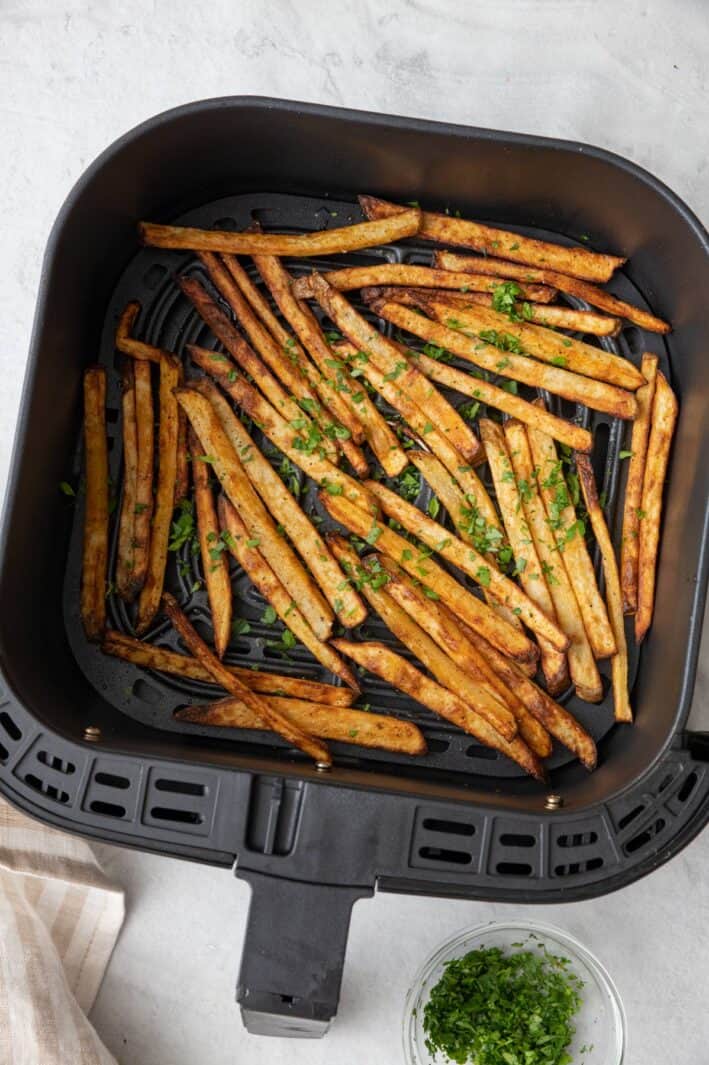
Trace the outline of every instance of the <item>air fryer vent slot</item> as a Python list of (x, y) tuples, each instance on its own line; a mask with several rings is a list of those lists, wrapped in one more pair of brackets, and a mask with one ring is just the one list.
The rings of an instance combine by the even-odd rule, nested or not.
[(70, 797), (68, 793), (42, 779), (34, 774), (29, 773), (24, 776), (24, 781), (29, 787), (50, 799), (60, 804), (65, 805), (69, 802)]
[(515, 847), (530, 848), (536, 846), (536, 839), (533, 835), (513, 833), (503, 833), (499, 838), (499, 843), (504, 846)]
[(429, 861), (433, 861), (461, 865), (467, 865), (471, 863), (472, 859), (471, 855), (465, 852), (448, 849), (430, 847), (428, 846), (420, 848), (419, 853), (420, 857)]
[(124, 818), (126, 815), (126, 808), (118, 804), (97, 800), (90, 803), (89, 808), (92, 812), (105, 816), (117, 818)]
[(640, 804), (632, 809), (618, 820), (618, 828), (622, 830), (635, 820), (645, 809), (644, 805)]
[(9, 757), (9, 752), (7, 748), (0, 742), (0, 763), (5, 763)]
[(70, 775), (74, 773), (76, 768), (74, 764), (44, 750), (40, 750), (37, 754), (37, 759), (40, 763), (65, 775)]
[(211, 830), (216, 802), (219, 790), (218, 774), (175, 768), (168, 778), (165, 774), (165, 769), (154, 767), (149, 774), (148, 784), (143, 802), (143, 820), (145, 824), (165, 829), (172, 827), (177, 831), (207, 835)]
[(511, 876), (520, 877), (531, 876), (533, 872), (533, 866), (527, 863), (507, 861), (497, 862), (495, 872), (502, 876)]
[(153, 807), (150, 812), (150, 816), (155, 819), (161, 821), (170, 821), (180, 824), (191, 824), (195, 825), (203, 823), (203, 818), (201, 814), (195, 811), (176, 809), (165, 807)]
[(452, 871), (457, 867), (469, 869), (471, 865), (478, 866), (483, 837), (482, 829), (484, 821), (473, 814), (454, 808), (418, 807), (412, 839), (410, 866)]
[(570, 863), (566, 865), (559, 865), (554, 868), (554, 875), (557, 877), (565, 877), (593, 871), (603, 867), (605, 861), (599, 856), (583, 861)]
[(631, 854), (642, 848), (662, 832), (666, 825), (665, 818), (659, 817), (639, 833), (633, 837), (625, 844), (624, 848), (625, 854)]
[(206, 790), (204, 785), (195, 782), (163, 779), (157, 779), (154, 784), (155, 790), (176, 794), (203, 796)]
[(129, 789), (131, 785), (131, 781), (126, 777), (106, 772), (96, 772), (93, 779), (96, 783), (105, 787), (123, 790)]
[(425, 818), (422, 823), (424, 829), (431, 831), (453, 835), (468, 836), (473, 836), (475, 833), (475, 825), (460, 822), (430, 818)]
[(0, 726), (11, 740), (18, 742), (22, 737), (22, 732), (7, 711), (0, 711)]
[(684, 803), (689, 799), (693, 792), (698, 781), (698, 775), (695, 770), (687, 776), (677, 794), (676, 798), (680, 803)]
[(557, 840), (557, 845), (562, 848), (572, 848), (589, 846), (597, 842), (598, 838), (597, 832), (591, 831), (560, 835)]

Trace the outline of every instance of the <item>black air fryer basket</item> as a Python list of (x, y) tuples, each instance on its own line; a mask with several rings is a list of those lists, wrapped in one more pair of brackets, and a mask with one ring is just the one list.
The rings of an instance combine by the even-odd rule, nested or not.
[[(190, 105), (158, 117), (120, 139), (93, 164), (72, 192), (53, 229), (45, 258), (0, 544), (0, 789), (9, 800), (40, 820), (102, 840), (235, 868), (253, 891), (238, 991), (246, 1025), (255, 1033), (321, 1035), (336, 1011), (350, 912), (354, 900), (380, 890), (523, 902), (589, 898), (628, 884), (670, 858), (702, 828), (709, 815), (706, 737), (686, 733), (706, 589), (706, 521), (709, 492), (706, 343), (709, 332), (709, 257), (706, 233), (682, 203), (654, 178), (621, 158), (579, 144), (270, 100), (232, 97)], [(421, 724), (431, 753), (420, 760), (333, 743), (335, 768), (324, 775), (271, 734), (198, 729), (172, 720), (173, 708), (210, 698), (213, 687), (137, 670), (86, 645), (77, 616), (82, 512), (58, 492), (59, 482), (81, 476), (81, 370), (96, 360), (109, 368), (108, 420), (111, 474), (120, 479), (119, 399), (113, 340), (118, 313), (130, 298), (142, 302), (137, 335), (182, 354), (186, 342), (216, 343), (173, 283), (176, 273), (202, 271), (194, 256), (136, 248), (138, 218), (241, 229), (256, 217), (266, 229), (313, 230), (359, 220), (359, 191), (446, 209), (572, 243), (581, 239), (630, 258), (610, 289), (674, 323), (666, 339), (630, 328), (605, 344), (638, 362), (643, 350), (655, 351), (680, 398), (680, 416), (669, 476), (653, 626), (634, 668), (635, 726), (615, 726), (609, 697), (598, 708), (566, 700), (599, 743), (599, 768), (591, 775), (555, 749), (549, 792), (379, 682), (365, 678), (365, 700)], [(274, 659), (259, 597), (236, 570), (233, 585), (252, 632), (234, 641), (226, 659), (321, 678), (305, 651)], [(596, 472), (607, 494), (609, 519), (617, 526), (618, 454), (628, 430), (606, 417), (576, 411), (594, 428)], [(171, 583), (197, 627), (210, 624), (203, 592), (192, 592), (197, 563), (185, 556)], [(348, 259), (427, 262), (425, 246), (407, 242)], [(129, 621), (117, 600), (109, 600), (109, 624), (125, 631)], [(148, 638), (164, 646), (178, 645), (162, 619)], [(385, 631), (370, 617), (357, 638), (385, 638)]]

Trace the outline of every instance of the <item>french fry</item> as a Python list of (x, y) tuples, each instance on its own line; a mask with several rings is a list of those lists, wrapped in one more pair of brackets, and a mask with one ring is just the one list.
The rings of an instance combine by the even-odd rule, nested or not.
[[(543, 303), (516, 300), (512, 306), (513, 313), (521, 320), (525, 320), (542, 326), (565, 329), (580, 333), (601, 336), (616, 336), (620, 331), (623, 322), (616, 318), (554, 304), (544, 305)], [(393, 287), (379, 286), (363, 289), (361, 295), (366, 303), (379, 299), (401, 303), (408, 306), (420, 306), (422, 299), (431, 298), (431, 290), (423, 287)], [(486, 292), (473, 292), (463, 293), (443, 290), (435, 293), (436, 301), (452, 308), (467, 308), (473, 305), (487, 307), (493, 307), (493, 294)], [(499, 279), (494, 289), (505, 283), (503, 279)], [(513, 293), (516, 298), (521, 295), (521, 291)]]
[[(511, 711), (516, 721), (520, 736), (538, 757), (547, 757), (551, 754), (552, 744), (546, 729), (528, 712), (526, 707), (500, 678), (462, 633), (458, 621), (437, 602), (431, 600), (424, 587), (416, 584), (394, 563), (384, 557), (381, 563), (391, 579), (386, 585), (386, 592), (456, 665), (464, 673), (473, 678), (477, 685)], [(466, 699), (465, 692), (454, 681), (456, 673), (442, 671), (438, 677), (439, 682)], [(431, 663), (422, 659), (429, 668)]]
[(372, 516), (343, 496), (322, 496), (323, 504), (333, 518), (358, 536), (376, 544), (377, 550), (396, 561), (415, 579), (425, 579), (427, 586), (459, 616), (477, 631), (483, 632), (490, 641), (514, 659), (527, 662), (536, 660), (537, 649), (525, 635), (502, 619), (488, 606), (473, 595), (429, 557), (428, 550), (421, 551), (384, 524), (380, 526)]
[(344, 582), (342, 571), (330, 553), (325, 542), (315, 526), (303, 511), (270, 463), (261, 453), (223, 395), (211, 381), (204, 379), (191, 385), (209, 399), (232, 445), (240, 457), (244, 469), (251, 483), (276, 522), (280, 524), (306, 565), (340, 621), (345, 627), (353, 627), (363, 622), (366, 616), (366, 608), (354, 589)]
[[(324, 276), (332, 288), (341, 292), (384, 285), (418, 286), (432, 289), (471, 290), (491, 294), (502, 281), (498, 278), (491, 278), (483, 275), (476, 277), (468, 273), (457, 274), (453, 272), (422, 266), (383, 263), (375, 266), (346, 268), (327, 272)], [(546, 286), (526, 285), (521, 288), (521, 297), (540, 302), (551, 301), (555, 295), (555, 290)], [(314, 297), (316, 292), (313, 275), (299, 277), (293, 286), (293, 294), (301, 299)]]
[(378, 482), (369, 481), (366, 485), (379, 503), (383, 511), (429, 547), (475, 580), (481, 587), (488, 588), (498, 601), (519, 612), (520, 620), (539, 636), (546, 638), (553, 648), (563, 652), (570, 642), (554, 621), (547, 616), (518, 586), (472, 546), (449, 534), (443, 526), (423, 514), (415, 507)]
[(568, 573), (549, 533), (549, 517), (535, 479), (535, 469), (527, 433), (515, 438), (515, 446), (510, 453), (514, 475), (518, 482), (531, 486), (531, 490), (525, 493), (522, 503), (524, 512), (539, 559), (547, 575), (547, 583), (560, 627), (571, 640), (567, 653), (570, 674), (578, 695), (586, 701), (597, 702), (603, 697), (602, 683)]
[(364, 365), (371, 364), (390, 381), (397, 381), (426, 416), (438, 425), (440, 431), (446, 435), (450, 443), (463, 457), (466, 462), (473, 463), (480, 458), (480, 444), (470, 428), (450, 404), (421, 373), (412, 366), (396, 347), (355, 310), (343, 295), (330, 287), (322, 275), (312, 274), (311, 281), (316, 300), (345, 336), (358, 347), (364, 356)]
[(658, 371), (651, 416), (651, 427), (647, 449), (641, 505), (642, 516), (640, 520), (638, 574), (638, 604), (635, 619), (635, 636), (638, 643), (642, 642), (650, 626), (654, 605), (656, 568), (659, 545), (663, 490), (673, 436), (678, 414), (677, 400), (664, 375)]
[(492, 345), (467, 336), (462, 332), (425, 318), (409, 308), (390, 302), (371, 305), (377, 314), (410, 333), (447, 350), (494, 374), (498, 374), (538, 388), (542, 388), (570, 400), (624, 419), (635, 417), (637, 406), (633, 394), (610, 384), (578, 375), (567, 370), (499, 349)]
[(134, 364), (135, 404), (137, 443), (136, 495), (133, 535), (132, 581), (137, 594), (144, 584), (147, 572), (153, 511), (154, 445), (154, 411), (150, 361), (136, 360)]
[(135, 384), (133, 360), (125, 358), (121, 370), (122, 394), (123, 483), (116, 562), (116, 589), (118, 594), (124, 601), (130, 602), (137, 592), (133, 582), (134, 529), (136, 514), (137, 463), (138, 459), (136, 417), (135, 408)]
[(331, 485), (342, 488), (349, 498), (363, 506), (371, 505), (371, 498), (359, 482), (319, 454), (317, 444), (311, 445), (300, 437), (292, 427), (258, 391), (227, 363), (217, 363), (212, 358), (213, 352), (187, 344), (187, 349), (193, 361), (218, 382), (223, 389), (242, 410), (257, 423), (267, 438), (294, 463), (320, 485)]
[(429, 315), (444, 325), (455, 323), (455, 328), (484, 340), (489, 335), (501, 335), (509, 345), (514, 338), (522, 352), (550, 364), (567, 368), (571, 371), (630, 390), (636, 390), (643, 382), (642, 374), (626, 359), (572, 338), (558, 335), (543, 327), (526, 322), (514, 322), (506, 315), (491, 308), (481, 307), (460, 308), (452, 312), (447, 304), (438, 302), (434, 296), (425, 298), (420, 302)]
[[(548, 435), (532, 427), (527, 434), (538, 483), (548, 517), (548, 525), (556, 542), (561, 563), (567, 570), (591, 647), (596, 658), (608, 657), (616, 652), (615, 640), (606, 607), (597, 585), (593, 565), (586, 544), (583, 527), (579, 525), (576, 513), (554, 442)], [(544, 401), (538, 400), (537, 404), (541, 406)]]
[(189, 445), (193, 468), (194, 492), (198, 534), (204, 577), (211, 611), (215, 650), (218, 658), (223, 658), (230, 639), (232, 610), (232, 593), (227, 560), (221, 549), (219, 524), (211, 488), (208, 465), (200, 460), (203, 451), (194, 431), (190, 430)]
[(292, 327), (324, 377), (335, 380), (335, 389), (361, 424), (364, 434), (374, 453), (389, 476), (397, 476), (407, 465), (406, 457), (395, 436), (367, 393), (349, 373), (346, 367), (335, 358), (314, 315), (308, 306), (295, 298), (291, 290), (292, 279), (278, 258), (271, 256), (255, 256), (254, 261), (282, 314)]
[(327, 639), (331, 635), (333, 612), (291, 548), (279, 534), (269, 513), (251, 485), (240, 460), (220, 422), (218, 415), (207, 398), (192, 388), (184, 388), (177, 391), (177, 400), (183, 406), (218, 479), (224, 491), (237, 510), (248, 530), (250, 539), (257, 541), (265, 560), (278, 572), (280, 580), (289, 593), (289, 600), (295, 601), (318, 639)]
[[(518, 481), (515, 477), (508, 450), (515, 450), (518, 446), (517, 440), (488, 419), (481, 419), (479, 423), (498, 502), (522, 587), (528, 596), (544, 613), (558, 624), (558, 619), (547, 583), (547, 577), (541, 564), (523, 509), (523, 495), (533, 490), (524, 480)], [(548, 689), (553, 695), (563, 691), (569, 684), (566, 656), (540, 636), (541, 666)], [(521, 423), (517, 423), (518, 430), (525, 431)]]
[[(354, 746), (385, 750), (412, 755), (426, 754), (426, 742), (420, 730), (415, 724), (387, 715), (350, 709), (334, 712), (332, 708), (319, 703), (296, 699), (271, 696), (268, 702), (294, 725), (313, 736), (327, 740), (343, 742)], [(226, 698), (212, 704), (186, 707), (175, 712), (174, 717), (178, 720), (200, 725), (247, 729), (263, 729), (263, 724), (259, 717), (239, 699)]]
[(178, 359), (164, 351), (160, 361), (158, 451), (158, 475), (151, 529), (146, 577), (140, 593), (136, 621), (136, 631), (140, 636), (147, 631), (159, 610), (166, 569), (171, 522), (174, 506), (177, 466), (178, 424), (178, 406), (174, 391), (180, 382), (181, 366)]
[(540, 762), (519, 736), (507, 741), (484, 719), (453, 693), (428, 677), (382, 643), (376, 642), (362, 642), (354, 643), (339, 639), (332, 642), (341, 653), (350, 657), (361, 666), (384, 679), (393, 687), (407, 694), (419, 703), (474, 737), (484, 745), (501, 752), (521, 766), (525, 771), (539, 781), (545, 781), (544, 770)]
[(639, 414), (633, 423), (623, 512), (620, 566), (624, 613), (633, 614), (637, 610), (638, 580), (639, 534), (643, 481), (645, 470), (647, 449), (650, 431), (650, 419), (655, 393), (658, 357), (650, 353), (643, 353), (641, 369), (646, 383), (636, 393)]
[(359, 692), (359, 686), (349, 668), (333, 650), (331, 646), (317, 637), (304, 615), (250, 537), (249, 533), (234, 506), (222, 495), (218, 504), (220, 521), (228, 548), (262, 596), (268, 601), (286, 626), (323, 666), (338, 677), (355, 692)]
[(601, 553), (605, 579), (607, 606), (617, 651), (611, 658), (611, 669), (615, 720), (631, 723), (633, 719), (628, 687), (628, 658), (619, 572), (612, 542), (599, 500), (592, 466), (588, 456), (576, 455), (576, 468), (583, 496), (593, 531)]
[(147, 344), (132, 337), (132, 331), (141, 309), (140, 303), (136, 301), (128, 303), (121, 314), (116, 328), (115, 343), (117, 350), (135, 359), (159, 364), (162, 356), (161, 349), (153, 345)]
[(470, 668), (462, 670), (453, 658), (448, 647), (443, 650), (420, 626), (420, 618), (413, 619), (402, 605), (387, 592), (389, 576), (375, 557), (362, 561), (344, 538), (332, 534), (328, 539), (333, 550), (351, 580), (361, 585), (365, 596), (390, 630), (433, 674), (439, 683), (453, 691), (497, 730), (506, 739), (512, 739), (518, 730), (514, 714), (485, 676), (480, 673), (474, 676)]
[(90, 366), (84, 373), (83, 379), (86, 485), (81, 592), (81, 615), (86, 637), (93, 641), (100, 640), (106, 625), (106, 604), (108, 556), (108, 526), (109, 522), (108, 501), (108, 454), (106, 428), (106, 372), (102, 367)]
[(172, 595), (164, 593), (162, 599), (163, 609), (188, 648), (221, 687), (237, 698), (253, 711), (265, 727), (279, 733), (291, 745), (299, 748), (324, 767), (333, 764), (327, 747), (294, 724), (271, 705), (267, 698), (250, 690), (216, 658), (191, 624)]
[(282, 256), (305, 257), (343, 253), (397, 241), (416, 234), (420, 223), (420, 210), (408, 209), (397, 217), (305, 234), (284, 234), (253, 232), (237, 233), (157, 224), (146, 222), (139, 222), (139, 236), (143, 245), (179, 250), (209, 251), (241, 255), (268, 254)]
[[(523, 236), (517, 233), (453, 216), (422, 211), (419, 232), (420, 237), (441, 243), (460, 246), (529, 266), (543, 267), (588, 280), (603, 282), (609, 280), (615, 269), (625, 264), (625, 258), (595, 252), (585, 248), (568, 247)], [(369, 196), (359, 196), (359, 203), (367, 219), (380, 219), (397, 216), (406, 208)]]
[[(140, 667), (211, 684), (215, 683), (212, 674), (195, 658), (140, 641), (114, 630), (106, 630), (101, 646), (102, 651)], [(256, 670), (225, 664), (225, 668), (253, 691), (301, 699), (334, 707), (350, 707), (357, 693), (347, 688), (295, 677)]]
[(654, 315), (617, 298), (598, 286), (553, 270), (525, 267), (494, 258), (462, 255), (445, 251), (434, 252), (434, 267), (442, 269), (491, 275), (519, 281), (552, 286), (560, 291), (578, 298), (619, 318), (627, 320), (648, 331), (666, 333), (671, 330), (671, 326)]
[[(188, 496), (189, 490), (189, 476), (188, 443), (187, 439), (188, 433), (187, 421), (185, 413), (180, 407), (178, 414), (177, 447), (175, 490), (174, 502), (175, 506)], [(180, 385), (183, 380), (184, 374), (181, 374)]]

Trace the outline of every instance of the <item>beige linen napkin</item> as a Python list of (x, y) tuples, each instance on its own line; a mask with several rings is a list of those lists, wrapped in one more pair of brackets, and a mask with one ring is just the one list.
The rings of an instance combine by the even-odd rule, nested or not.
[(31, 821), (0, 800), (0, 1062), (4, 1065), (116, 1065), (114, 1057), (104, 1047), (86, 1017), (94, 1001), (124, 918), (124, 899), (122, 890), (106, 878), (86, 842)]

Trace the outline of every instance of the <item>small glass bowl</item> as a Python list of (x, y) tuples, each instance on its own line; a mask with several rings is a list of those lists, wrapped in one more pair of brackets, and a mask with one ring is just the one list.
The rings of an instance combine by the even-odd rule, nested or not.
[(407, 1065), (447, 1065), (448, 1059), (439, 1053), (433, 1058), (426, 1047), (423, 1026), (423, 1011), (432, 990), (442, 975), (445, 963), (478, 948), (497, 947), (514, 951), (512, 944), (524, 943), (524, 949), (532, 949), (535, 943), (542, 943), (549, 953), (569, 958), (571, 970), (585, 983), (581, 993), (582, 1003), (573, 1020), (576, 1032), (569, 1049), (574, 1065), (623, 1065), (626, 1046), (626, 1018), (619, 994), (611, 978), (599, 961), (580, 943), (570, 935), (554, 927), (531, 921), (489, 922), (459, 933), (439, 947), (424, 963), (407, 995), (403, 1021), (403, 1038), (404, 1054)]

